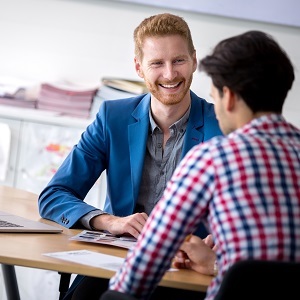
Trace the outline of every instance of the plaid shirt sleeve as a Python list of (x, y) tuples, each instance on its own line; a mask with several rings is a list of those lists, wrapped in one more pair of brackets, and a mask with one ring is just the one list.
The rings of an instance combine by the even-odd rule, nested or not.
[(147, 299), (171, 264), (173, 258), (187, 234), (191, 233), (201, 221), (201, 217), (206, 215), (208, 203), (212, 196), (214, 189), (214, 167), (212, 163), (211, 152), (209, 148), (209, 143), (203, 143), (193, 148), (183, 159), (175, 171), (162, 197), (150, 215), (138, 239), (136, 247), (128, 252), (127, 258), (121, 268), (110, 281), (110, 289), (121, 291), (133, 295), (142, 299)]

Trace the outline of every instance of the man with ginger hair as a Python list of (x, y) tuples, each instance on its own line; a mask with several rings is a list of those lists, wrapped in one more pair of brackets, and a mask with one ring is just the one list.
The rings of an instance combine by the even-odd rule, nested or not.
[[(135, 53), (134, 64), (138, 76), (143, 79), (150, 93), (131, 98), (104, 102), (100, 108), (95, 120), (88, 128), (39, 197), (39, 207), (41, 216), (54, 221), (69, 228), (84, 227), (88, 229), (105, 230), (117, 235), (128, 234), (138, 237), (151, 211), (162, 195), (168, 181), (179, 162), (192, 147), (213, 137), (222, 134), (215, 116), (213, 105), (195, 94), (190, 89), (194, 73), (197, 68), (196, 53), (188, 25), (181, 17), (171, 14), (165, 13), (152, 16), (142, 21), (134, 31)], [(98, 299), (102, 287), (106, 291), (108, 281), (95, 278), (77, 276), (65, 299)], [(85, 203), (84, 198), (104, 170), (107, 175), (107, 196), (103, 211)], [(203, 224), (198, 236), (205, 237), (207, 233)]]

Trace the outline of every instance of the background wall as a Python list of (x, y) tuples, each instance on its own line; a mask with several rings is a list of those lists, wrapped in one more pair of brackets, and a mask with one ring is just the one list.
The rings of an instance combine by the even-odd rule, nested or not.
[(186, 1), (178, 0), (116, 0), (118, 1), (143, 4), (161, 7), (184, 10), (188, 11), (228, 17), (233, 18), (252, 20), (262, 22), (260, 21), (278, 24), (296, 26), (300, 27), (299, 10), (300, 12), (300, 3), (296, 0), (253, 0), (249, 1), (231, 0), (184, 0)]
[[(133, 59), (133, 30), (143, 19), (151, 15), (166, 11), (166, 9), (154, 7), (109, 0), (0, 0), (0, 76), (10, 76), (39, 82), (44, 81), (54, 81), (63, 79), (84, 84), (98, 84), (103, 76), (115, 76), (139, 79), (134, 70)], [(183, 16), (190, 26), (199, 59), (206, 55), (219, 40), (238, 34), (251, 29), (263, 30), (274, 36), (287, 52), (291, 58), (296, 69), (296, 80), (284, 108), (284, 114), (288, 120), (300, 127), (300, 78), (299, 74), (300, 64), (300, 28), (206, 15), (198, 13), (168, 9), (168, 11)], [(25, 268), (18, 268), (18, 276), (21, 295), (22, 300), (38, 300), (42, 298), (46, 300), (57, 299), (58, 279), (57, 273), (47, 271), (29, 270)], [(194, 78), (192, 89), (200, 96), (209, 100), (209, 79), (201, 73), (196, 72)], [(0, 300), (5, 299), (5, 294), (2, 282), (0, 282)]]
[[(138, 79), (133, 67), (133, 41), (132, 34), (135, 27), (147, 16), (166, 11), (166, 9), (117, 1), (87, 0), (0, 0), (0, 36), (1, 40), (0, 53), (0, 76), (10, 76), (39, 81), (47, 81), (65, 79), (86, 84), (97, 84), (103, 76), (117, 76)], [(300, 79), (299, 75), (300, 63), (300, 28), (222, 17), (169, 9), (168, 11), (183, 16), (190, 26), (199, 59), (206, 55), (219, 40), (252, 29), (262, 30), (272, 34), (288, 53), (296, 68), (296, 80), (284, 108), (284, 115), (293, 123), (300, 126)], [(209, 82), (205, 75), (196, 72), (194, 78), (192, 89), (199, 95), (209, 100)]]

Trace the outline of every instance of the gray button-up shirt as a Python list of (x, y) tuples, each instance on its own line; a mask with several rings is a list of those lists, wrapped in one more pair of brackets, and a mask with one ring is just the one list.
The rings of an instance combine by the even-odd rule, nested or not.
[(147, 141), (147, 145), (139, 195), (136, 207), (135, 212), (145, 212), (149, 215), (155, 205), (162, 196), (164, 190), (174, 171), (180, 160), (182, 151), (182, 147), (187, 124), (190, 112), (190, 107), (183, 117), (169, 127), (170, 131), (170, 137), (166, 143), (164, 150), (163, 147), (163, 133), (152, 117), (151, 111), (149, 111), (150, 124), (150, 128)]
[[(164, 190), (174, 171), (180, 160), (181, 156), (184, 137), (190, 112), (190, 107), (182, 118), (170, 126), (170, 136), (163, 150), (163, 133), (162, 131), (155, 122), (149, 109), (150, 126), (147, 140), (147, 144), (143, 170), (139, 194), (138, 200), (136, 205), (135, 212), (145, 212), (149, 215), (155, 205), (162, 196)], [(101, 210), (95, 210), (87, 214), (80, 219), (83, 226), (91, 230), (90, 221), (93, 217), (106, 213)]]

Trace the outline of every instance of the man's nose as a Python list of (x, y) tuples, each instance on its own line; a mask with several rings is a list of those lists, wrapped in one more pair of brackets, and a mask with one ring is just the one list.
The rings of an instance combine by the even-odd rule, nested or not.
[(166, 64), (164, 70), (164, 78), (169, 79), (167, 80), (172, 81), (177, 75), (176, 67), (173, 64), (169, 63), (171, 64)]

